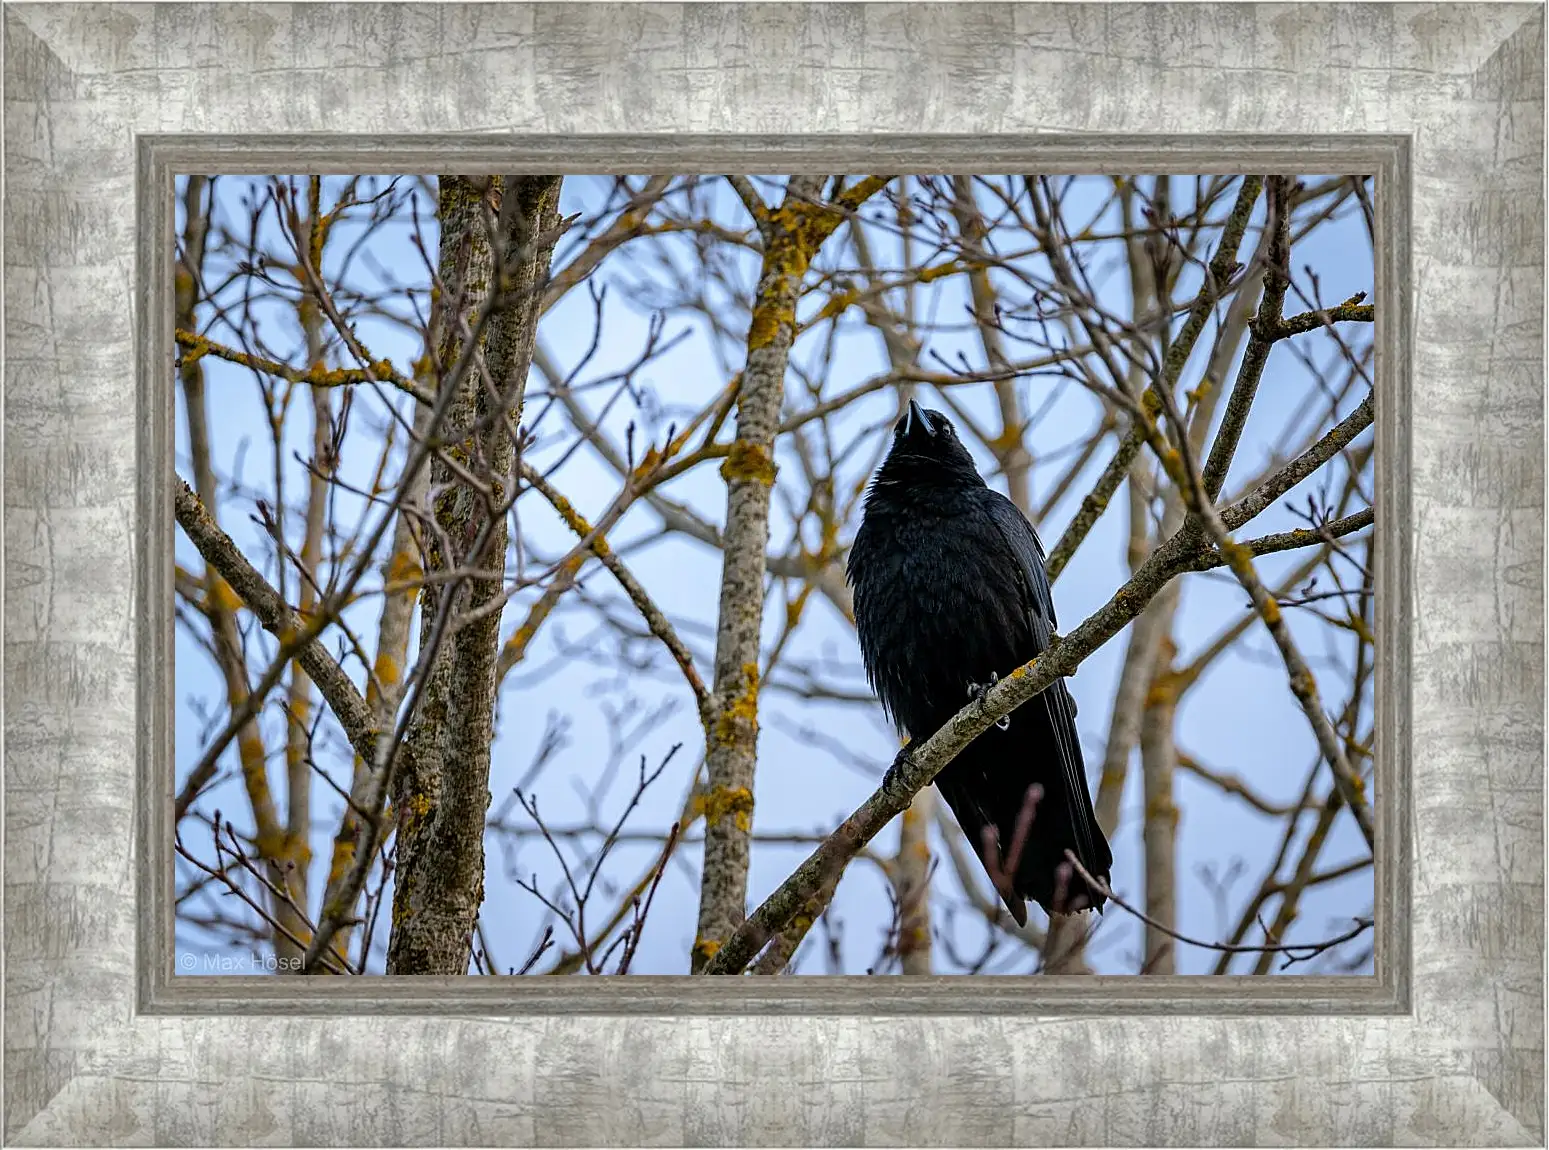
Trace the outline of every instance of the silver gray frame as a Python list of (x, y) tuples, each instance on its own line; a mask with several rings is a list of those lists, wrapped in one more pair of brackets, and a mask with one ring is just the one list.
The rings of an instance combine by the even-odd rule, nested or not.
[[(5, 1138), (22, 1143), (592, 1144), (1542, 1144), (1543, 1133), (1543, 12), (1537, 5), (208, 5), (8, 5), (5, 10)], [(1375, 977), (991, 979), (182, 979), (171, 976), (170, 275), (174, 172), (865, 170), (909, 171), (1374, 171), (1378, 177), (1378, 927)], [(381, 135), (328, 135), (338, 123)]]

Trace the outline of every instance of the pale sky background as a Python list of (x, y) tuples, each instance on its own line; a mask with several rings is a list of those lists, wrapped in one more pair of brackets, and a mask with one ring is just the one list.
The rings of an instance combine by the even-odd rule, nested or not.
[[(595, 616), (572, 605), (546, 623), (528, 658), (504, 680), (493, 759), (491, 812), (526, 821), (510, 794), (532, 760), (551, 712), (568, 716), (565, 742), (534, 787), (546, 822), (567, 826), (590, 818), (580, 790), (611, 779), (600, 795), (602, 821), (611, 823), (629, 797), (641, 753), (655, 766), (675, 742), (684, 745), (629, 821), (634, 830), (665, 828), (677, 812), (703, 749), (692, 698), (665, 654), (652, 648), (653, 673), (626, 673), (566, 652), (596, 629)], [(827, 832), (872, 792), (897, 745), (876, 704), (814, 703), (787, 692), (793, 661), (812, 667), (824, 683), (865, 691), (852, 629), (816, 594), (790, 654), (762, 696), (755, 823), (757, 832)], [(1185, 697), (1177, 727), (1180, 749), (1221, 770), (1244, 776), (1270, 801), (1294, 802), (1317, 749), (1267, 632), (1257, 624)], [(1278, 844), (1282, 823), (1180, 771), (1177, 775), (1179, 930), (1222, 940)], [(660, 536), (657, 516), (641, 503), (610, 537), (697, 654), (707, 682), (719, 583), (719, 554), (683, 536)], [(274, 500), (273, 456), (260, 394), (248, 370), (206, 357), (210, 431), (218, 471), (238, 474), (248, 497), (221, 501), (221, 524), (243, 545), (258, 539), (251, 494)], [(523, 963), (544, 922), (542, 906), (512, 883), (512, 871), (553, 891), (560, 872), (542, 839), (488, 841), (484, 926), (499, 970)], [(668, 422), (701, 405), (741, 363), (735, 348), (718, 357), (702, 323), (675, 314), (665, 332), (688, 335), (635, 380), (660, 411), (654, 428), (643, 418), (636, 442), (661, 442)], [(1068, 631), (1109, 599), (1123, 577), (1128, 506), (1121, 490), (1054, 588), (1062, 632)], [(662, 881), (633, 972), (685, 974), (698, 906), (698, 846), (684, 845)], [(1293, 249), (1293, 267), (1315, 267), (1326, 304), (1373, 288), (1373, 257), (1364, 226), (1353, 202)], [(1256, 471), (1311, 385), (1307, 370), (1283, 346), (1272, 355), (1227, 488)], [(176, 768), (179, 784), (201, 753), (223, 692), (211, 659), (179, 628), (176, 650)], [(843, 925), (845, 973), (862, 973), (874, 960), (891, 915), (882, 875), (858, 859), (840, 886), (834, 912)], [(1087, 660), (1071, 682), (1093, 793), (1127, 629)], [(1246, 609), (1245, 593), (1218, 572), (1186, 577), (1176, 629), (1183, 662)], [(1306, 892), (1291, 943), (1337, 935), (1372, 905), (1369, 869)], [(383, 228), (351, 261), (345, 278), (360, 286), (429, 283), (409, 226)], [(643, 346), (650, 312), (615, 283), (608, 295), (598, 350), (577, 384), (628, 366)], [(584, 287), (544, 317), (539, 344), (564, 371), (573, 367), (592, 341), (593, 307)], [(1114, 889), (1143, 903), (1139, 754), (1135, 752), (1114, 845)], [(1081, 439), (1097, 421), (1097, 403), (1070, 383), (1028, 438), (1035, 459)], [(824, 393), (838, 392), (887, 369), (879, 337), (854, 318), (845, 323)], [(584, 445), (554, 478), (583, 514), (595, 515), (618, 491), (615, 475)], [(1106, 914), (1088, 954), (1099, 973), (1135, 971), (1142, 924), (1116, 908)], [(385, 415), (378, 400), (362, 394), (355, 402), (343, 474), (368, 478)], [(750, 910), (804, 858), (811, 847), (757, 844), (752, 857)], [(286, 499), (304, 495), (305, 473), (292, 455), (310, 451), (311, 405), (299, 392), (286, 419)], [(726, 490), (713, 465), (672, 483), (667, 492), (719, 524)], [(643, 703), (626, 730), (657, 705), (676, 704), (669, 717), (621, 750), (611, 745), (606, 715), (623, 707), (625, 688)], [(314, 891), (321, 888), (341, 800), (320, 782), (314, 788)], [(404, 329), (366, 318), (357, 329), (367, 346), (406, 369), (422, 348)], [(832, 424), (837, 441), (878, 428), (897, 410), (894, 392), (872, 394)], [(521, 500), (522, 524), (551, 559), (574, 540), (533, 493)], [(1039, 529), (1051, 547), (1112, 451), (1111, 439)], [(223, 763), (225, 778), (199, 806), (249, 825), (232, 747)], [(1305, 654), (1317, 661), (1332, 653), (1348, 669), (1351, 643), (1290, 613)], [(1320, 858), (1320, 871), (1365, 855), (1366, 847), (1348, 814), (1341, 815)], [(293, 311), (258, 312), (258, 331), (277, 354), (288, 356), (301, 346)], [(566, 177), (563, 213), (598, 207), (612, 180)], [(242, 221), (253, 180), (221, 178), (217, 209), (229, 225)], [(605, 874), (632, 883), (658, 847), (618, 845)], [(1086, 178), (1066, 198), (1067, 219), (1083, 220), (1103, 201), (1105, 180)], [(1099, 265), (1099, 296), (1109, 308), (1127, 314), (1127, 278), (1121, 267)], [(180, 954), (247, 953), (179, 922)], [(318, 756), (337, 781), (349, 785), (343, 738), (330, 722)], [(1246, 864), (1222, 911), (1198, 871), (1224, 873), (1236, 857)], [(871, 768), (860, 769), (798, 739), (801, 727), (816, 727)], [(1349, 673), (1315, 661), (1328, 710), (1342, 706)], [(285, 788), (276, 693), (269, 708), (272, 786), (279, 797)], [(1243, 534), (1260, 535), (1300, 525), (1281, 500)], [(983, 358), (969, 332), (929, 340), (950, 361), (961, 348), (976, 366)], [(935, 292), (938, 317), (962, 316), (965, 290), (955, 278)], [(970, 384), (954, 393), (992, 426), (990, 387)], [(534, 454), (540, 467), (566, 449), (552, 415)], [(583, 586), (593, 596), (620, 603), (617, 585), (593, 563)], [(1217, 955), (1180, 945), (1179, 973), (1207, 972)], [(960, 950), (977, 954), (986, 927), (961, 921), (953, 928)], [(776, 487), (772, 550), (788, 549), (791, 529)], [(817, 929), (795, 964), (801, 973), (825, 970)], [(722, 189), (714, 214), (733, 227), (747, 226), (740, 204)], [(1024, 411), (1039, 410), (1052, 380), (1023, 379)], [(1034, 472), (1035, 502), (1065, 466), (1062, 455)], [(329, 282), (352, 247), (346, 230), (329, 242)], [(177, 422), (179, 474), (191, 479), (181, 395)], [(1304, 556), (1299, 552), (1258, 561), (1267, 582)], [(1299, 502), (1340, 475), (1333, 466), (1289, 494)], [(375, 636), (375, 599), (350, 616), (366, 637)], [(784, 602), (776, 592), (766, 614), (766, 643), (777, 633)], [(605, 418), (619, 443), (631, 413), (625, 401)], [(756, 255), (728, 253), (748, 285), (756, 278)], [(435, 251), (433, 204), (421, 195), (424, 242)], [(1334, 357), (1325, 336), (1312, 335), (1303, 344), (1325, 365)], [(179, 530), (178, 560), (198, 570), (200, 558)], [(506, 610), (504, 635), (521, 620), (531, 594)], [(208, 851), (208, 834), (185, 821), (184, 841)], [(353, 523), (360, 504), (341, 492), (339, 518)], [(630, 266), (615, 253), (601, 265), (604, 280)], [(798, 341), (795, 359), (812, 364), (817, 340)], [(372, 968), (380, 972), (387, 931), (384, 911)], [(1193, 178), (1177, 177), (1174, 202), (1191, 194)], [(876, 840), (884, 852), (896, 845), (897, 823)], [(1370, 328), (1344, 332), (1355, 347), (1370, 341)], [(611, 390), (582, 393), (594, 413)], [(944, 857), (935, 884), (956, 889)], [(599, 896), (592, 917), (604, 915), (614, 899)], [(870, 446), (852, 455), (852, 468), (873, 457)], [(931, 294), (920, 292), (920, 316), (929, 318)], [(776, 199), (777, 181), (763, 180), (765, 199)], [(938, 945), (937, 970), (954, 969)], [(797, 472), (784, 441), (778, 457)], [(1361, 401), (1356, 388), (1337, 416)], [(1287, 312), (1306, 309), (1292, 293)], [(284, 586), (294, 602), (293, 571)]]

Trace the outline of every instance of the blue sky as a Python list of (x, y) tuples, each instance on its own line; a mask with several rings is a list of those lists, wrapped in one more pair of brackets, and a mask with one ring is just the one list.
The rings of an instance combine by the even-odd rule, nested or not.
[[(568, 715), (564, 744), (534, 787), (547, 822), (569, 826), (593, 815), (583, 794), (601, 783), (600, 817), (611, 822), (627, 800), (641, 754), (654, 767), (675, 743), (684, 744), (629, 821), (632, 829), (662, 829), (676, 815), (701, 749), (691, 698), (669, 662), (657, 652), (654, 672), (625, 674), (572, 653), (596, 629), (595, 615), (571, 606), (549, 620), (528, 658), (503, 683), (491, 783), (493, 812), (523, 818), (508, 796), (537, 752), (549, 714)], [(826, 832), (870, 794), (897, 745), (875, 705), (804, 700), (781, 688), (778, 672), (763, 695), (754, 829), (765, 832)], [(1266, 632), (1258, 624), (1185, 698), (1178, 721), (1179, 748), (1214, 767), (1242, 775), (1269, 801), (1294, 802), (1317, 750)], [(1229, 901), (1233, 917), (1277, 845), (1281, 823), (1179, 771), (1179, 929), (1217, 939), (1229, 928), (1198, 869), (1247, 863)], [(611, 535), (614, 544), (698, 654), (707, 679), (719, 582), (719, 554), (682, 535), (662, 535), (655, 513), (637, 506)], [(667, 422), (709, 399), (739, 364), (735, 346), (716, 349), (702, 324), (669, 314), (665, 331), (686, 336), (636, 379), (657, 424), (620, 402), (603, 419), (618, 443), (631, 416), (660, 443)], [(484, 928), (500, 969), (523, 963), (541, 922), (542, 907), (511, 880), (532, 875), (552, 890), (560, 874), (541, 838), (514, 847), (496, 836), (488, 845)], [(223, 474), (240, 458), (242, 482), (273, 497), (274, 467), (264, 408), (250, 371), (205, 358), (214, 458)], [(1056, 585), (1056, 603), (1064, 631), (1103, 605), (1122, 580), (1128, 514), (1121, 492)], [(694, 932), (698, 887), (697, 853), (685, 844), (663, 881), (633, 969), (638, 973), (683, 973)], [(1373, 288), (1372, 255), (1360, 214), (1346, 212), (1296, 245), (1292, 265), (1316, 268), (1323, 300), (1333, 302)], [(1271, 357), (1227, 490), (1262, 466), (1313, 383), (1305, 367), (1282, 347)], [(840, 887), (833, 912), (843, 924), (845, 972), (862, 973), (872, 961), (892, 913), (878, 869), (858, 860)], [(865, 691), (852, 630), (816, 595), (788, 656), (819, 671), (823, 682)], [(181, 783), (209, 736), (195, 701), (217, 701), (220, 682), (209, 659), (180, 627), (177, 644), (177, 771)], [(1071, 682), (1090, 776), (1100, 761), (1127, 630), (1088, 659)], [(1184, 661), (1244, 612), (1246, 595), (1218, 574), (1187, 576), (1175, 631)], [(1027, 439), (1032, 454), (1052, 460), (1034, 471), (1035, 502), (1063, 469), (1059, 449), (1085, 436), (1099, 416), (1096, 402), (1068, 383)], [(613, 281), (596, 352), (579, 382), (628, 367), (645, 341), (650, 312)], [(1309, 891), (1291, 941), (1325, 938), (1370, 908), (1370, 870)], [(410, 227), (395, 225), (379, 233), (344, 272), (354, 283), (427, 282)], [(538, 337), (543, 351), (567, 372), (593, 342), (593, 301), (578, 288), (544, 318)], [(846, 320), (824, 383), (828, 395), (887, 369), (881, 341), (857, 320)], [(1136, 753), (1114, 842), (1116, 891), (1141, 902), (1140, 780)], [(616, 475), (583, 446), (553, 478), (585, 515), (597, 514), (617, 492)], [(1141, 927), (1120, 911), (1109, 912), (1095, 938), (1090, 960), (1100, 972), (1134, 971)], [(355, 405), (344, 477), (369, 480), (384, 419), (380, 402), (361, 395)], [(675, 480), (666, 491), (717, 524), (724, 514), (725, 488), (712, 465)], [(753, 852), (750, 907), (776, 886), (811, 848), (759, 843)], [(311, 404), (298, 396), (282, 422), (287, 458), (280, 470), (291, 500), (304, 490), (304, 472), (290, 454), (310, 449)], [(406, 366), (422, 349), (402, 327), (363, 318), (357, 332), (372, 352)], [(831, 425), (835, 439), (875, 433), (895, 410), (895, 394), (872, 394)], [(563, 526), (531, 496), (521, 503), (522, 526), (542, 554), (556, 557), (573, 542)], [(676, 708), (640, 739), (614, 747), (608, 717), (626, 705), (624, 688), (640, 702), (629, 729), (657, 707)], [(1052, 546), (1112, 449), (1106, 446), (1038, 529)], [(313, 792), (319, 887), (340, 801), (320, 783)], [(1321, 857), (1320, 869), (1363, 856), (1366, 848), (1349, 816), (1341, 816)], [(257, 315), (257, 329), (278, 355), (300, 347), (293, 316), (272, 308)], [(964, 291), (955, 278), (919, 295), (920, 315), (962, 316)], [(606, 873), (622, 883), (633, 882), (657, 848), (621, 842)], [(257, 544), (251, 501), (227, 500), (221, 506), (222, 525), (242, 544)], [(596, 208), (611, 180), (566, 179), (563, 212)], [(201, 802), (242, 824), (246, 805), (239, 782), (229, 778)], [(1088, 179), (1075, 185), (1066, 206), (1073, 222), (1102, 202), (1105, 180)], [(967, 333), (932, 337), (930, 346), (950, 360), (960, 350), (977, 365), (983, 354)], [(993, 426), (993, 395), (982, 385), (954, 390), (964, 405)], [(1254, 536), (1301, 525), (1280, 501), (1246, 531)], [(1126, 312), (1127, 275), (1117, 267), (1098, 286), (1100, 300)], [(860, 769), (798, 737), (801, 727), (816, 728), (872, 770)], [(240, 220), (246, 179), (219, 183), (219, 211)], [(1311, 658), (1324, 655), (1328, 628), (1296, 620), (1298, 638)], [(202, 931), (179, 924), (179, 949), (210, 954), (222, 949)], [(348, 760), (334, 730), (321, 757), (336, 779), (347, 782)], [(738, 201), (723, 189), (714, 196), (714, 215), (731, 226), (746, 227)], [(568, 448), (547, 422), (533, 458), (542, 466)], [(1216, 956), (1183, 946), (1177, 955), (1180, 974), (1206, 971)], [(771, 549), (788, 549), (792, 522), (776, 496)], [(622, 601), (606, 574), (591, 568), (584, 591), (607, 601)], [(1040, 409), (1052, 380), (1024, 380), (1024, 410)], [(784, 608), (777, 588), (766, 614), (766, 645), (777, 636)], [(338, 272), (350, 244), (347, 231), (331, 240), (327, 272)], [(178, 472), (190, 479), (181, 399), (178, 414)], [(1329, 707), (1342, 703), (1340, 674), (1322, 671)], [(963, 950), (976, 950), (983, 927), (956, 924)], [(1267, 580), (1295, 564), (1295, 556), (1259, 561)], [(824, 969), (815, 938), (798, 965), (803, 972)], [(377, 606), (357, 607), (353, 621), (372, 636)], [(814, 365), (818, 339), (798, 341), (795, 362)], [(744, 285), (756, 278), (756, 256), (734, 255)], [(198, 555), (179, 532), (178, 559), (198, 570)], [(360, 501), (341, 494), (339, 519), (353, 523)], [(522, 618), (530, 593), (506, 611), (506, 632)], [(791, 475), (799, 473), (789, 443), (778, 457)], [(283, 794), (283, 767), (272, 759), (271, 784)], [(851, 455), (857, 482), (870, 448)], [(944, 862), (936, 882), (949, 890), (956, 883)], [(895, 826), (877, 840), (884, 851), (897, 841)], [(622, 272), (625, 262), (609, 256), (603, 274)], [(1288, 497), (1304, 500), (1322, 475)], [(434, 220), (426, 219), (425, 240), (434, 251)], [(584, 394), (593, 413), (607, 393)], [(1359, 390), (1338, 411), (1342, 416), (1362, 398)], [(1348, 665), (1348, 641), (1336, 653)]]

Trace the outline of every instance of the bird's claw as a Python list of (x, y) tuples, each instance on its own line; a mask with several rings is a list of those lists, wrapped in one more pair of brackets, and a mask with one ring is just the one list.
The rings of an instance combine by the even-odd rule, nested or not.
[[(981, 715), (986, 710), (988, 693), (998, 682), (999, 678), (998, 673), (991, 672), (988, 682), (984, 684), (969, 683), (967, 691), (968, 696), (977, 701)], [(999, 717), (995, 723), (996, 728), (1004, 731), (1010, 728), (1010, 714)]]
[(898, 752), (893, 761), (885, 772), (882, 784), (884, 790), (891, 789), (898, 780), (903, 769), (907, 766), (912, 765), (912, 743), (904, 745)]
[(967, 693), (970, 698), (976, 699), (982, 712), (985, 706), (988, 693), (998, 682), (998, 673), (991, 672), (988, 680), (985, 684), (968, 683)]

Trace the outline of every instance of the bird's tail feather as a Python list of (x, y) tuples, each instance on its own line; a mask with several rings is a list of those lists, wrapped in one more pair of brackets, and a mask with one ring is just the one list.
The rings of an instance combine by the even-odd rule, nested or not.
[[(1100, 909), (1106, 899), (1066, 866), (1064, 851), (1070, 849), (1093, 877), (1108, 882), (1112, 864), (1111, 850), (1095, 818), (1074, 720), (1074, 705), (1063, 682), (1058, 682), (1013, 713), (1009, 729), (991, 728), (969, 745), (937, 777), (936, 784), (1013, 917), (1022, 926), (1026, 921), (1025, 897), (1037, 902), (1046, 910)], [(986, 861), (986, 829), (990, 829), (998, 856), (993, 867)], [(996, 874), (1015, 862), (1015, 874)]]

